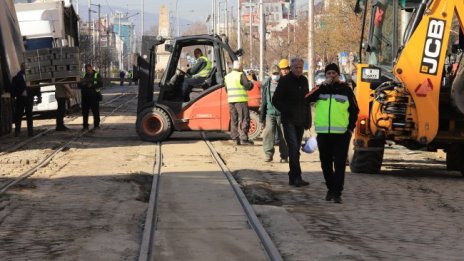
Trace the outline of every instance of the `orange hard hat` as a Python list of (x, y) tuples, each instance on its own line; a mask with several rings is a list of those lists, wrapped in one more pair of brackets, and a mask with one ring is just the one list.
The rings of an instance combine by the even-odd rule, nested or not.
[(282, 69), (288, 68), (290, 67), (289, 65), (289, 61), (286, 59), (281, 59), (278, 64), (279, 68)]

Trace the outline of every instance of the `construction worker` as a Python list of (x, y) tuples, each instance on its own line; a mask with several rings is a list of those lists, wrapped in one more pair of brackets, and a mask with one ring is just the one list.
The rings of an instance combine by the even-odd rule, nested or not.
[[(238, 61), (233, 61), (233, 70), (225, 76), (225, 84), (227, 93), (230, 112), (231, 126), (231, 139), (234, 141), (235, 145), (254, 145), (253, 141), (249, 140), (248, 134), (250, 123), (250, 116), (248, 108), (248, 97), (247, 90), (251, 90), (253, 87), (253, 82), (249, 81), (246, 76), (242, 71), (242, 64)], [(242, 122), (238, 122), (240, 118)]]
[(183, 100), (187, 103), (190, 99), (189, 95), (192, 89), (195, 85), (199, 85), (203, 83), (207, 79), (212, 68), (211, 61), (207, 57), (203, 55), (202, 51), (198, 48), (194, 50), (194, 55), (196, 59), (195, 63), (191, 68), (187, 70), (187, 74), (192, 76), (189, 78), (185, 78), (182, 86), (182, 90)]
[(55, 87), (55, 97), (57, 101), (58, 105), (58, 106), (56, 114), (56, 126), (55, 130), (58, 131), (66, 131), (70, 129), (64, 125), (64, 118), (66, 110), (66, 104), (69, 99), (70, 98), (74, 98), (74, 95), (71, 88), (70, 88), (69, 84), (56, 84)]
[(276, 134), (281, 137), (278, 142), (280, 155), (280, 162), (284, 163), (288, 162), (288, 150), (287, 145), (283, 137), (283, 128), (281, 122), (281, 114), (272, 104), (272, 98), (278, 84), (280, 77), (280, 70), (278, 66), (274, 65), (271, 68), (271, 77), (267, 78), (262, 85), (261, 90), (260, 120), (260, 122), (264, 125), (263, 138), (263, 149), (265, 156), (264, 162), (272, 162), (275, 151), (274, 145), (276, 144)]
[(280, 69), (281, 75), (284, 76), (288, 74), (289, 74), (290, 70), (290, 68), (289, 61), (286, 59), (281, 59), (279, 62), (278, 66)]
[(102, 99), (101, 89), (103, 84), (99, 73), (93, 69), (90, 64), (86, 64), (85, 69), (86, 71), (80, 85), (82, 97), (83, 131), (89, 130), (88, 118), (90, 108), (92, 112), (94, 120), (94, 130), (99, 129), (100, 127), (99, 103)]
[(332, 200), (336, 203), (342, 203), (341, 193), (343, 189), (347, 156), (348, 152), (349, 144), (356, 123), (359, 110), (353, 91), (346, 83), (339, 80), (340, 72), (339, 67), (335, 64), (330, 64), (325, 67), (326, 80), (320, 86), (314, 89), (306, 95), (306, 102), (316, 102), (315, 109), (315, 130), (317, 134), (317, 140), (320, 157), (321, 166), (328, 190), (325, 198), (328, 202)]

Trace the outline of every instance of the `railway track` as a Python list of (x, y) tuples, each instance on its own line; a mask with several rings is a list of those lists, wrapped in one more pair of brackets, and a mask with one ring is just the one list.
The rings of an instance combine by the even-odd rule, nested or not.
[[(175, 163), (171, 160), (163, 158), (163, 147), (170, 146), (173, 142), (168, 141), (161, 143), (157, 143), (156, 156), (154, 166), (154, 175), (141, 246), (139, 257), (139, 261), (176, 259), (185, 260), (180, 256), (163, 256), (163, 253), (169, 253), (170, 246), (165, 244), (170, 240), (167, 232), (163, 233), (167, 226), (166, 219), (171, 220), (163, 211), (167, 211), (166, 205), (177, 205), (182, 204), (171, 198), (162, 196), (184, 192), (175, 190), (172, 185), (173, 181), (162, 182), (166, 179), (169, 179), (173, 170), (168, 167)], [(242, 213), (245, 219), (249, 230), (251, 230), (259, 242), (260, 246), (263, 251), (263, 256), (268, 260), (282, 260), (281, 255), (260, 222), (251, 206), (227, 167), (205, 134), (201, 133), (203, 139), (202, 144), (206, 149), (199, 153), (198, 157), (202, 159), (203, 163), (208, 162), (207, 155), (201, 152), (209, 152), (208, 156), (212, 159), (211, 163), (217, 171), (219, 175), (215, 175), (213, 179), (220, 178), (213, 182), (221, 182), (229, 184), (222, 189), (233, 191), (234, 198), (239, 202), (240, 208), (238, 211)], [(211, 223), (221, 223), (218, 227), (211, 228), (207, 225), (205, 237), (215, 238), (208, 233), (215, 234), (214, 230), (219, 230), (224, 229), (223, 225), (227, 226), (231, 226), (231, 222), (226, 222), (222, 224), (222, 220), (216, 220), (216, 218), (212, 218)], [(204, 202), (204, 204), (199, 203), (199, 209), (193, 210), (197, 213), (214, 211), (215, 215), (220, 215), (221, 209), (211, 210), (209, 205), (214, 206), (217, 202), (210, 203)], [(184, 162), (189, 163), (189, 158), (193, 161), (194, 156), (180, 153), (181, 156), (176, 158), (176, 162)], [(190, 260), (201, 260), (201, 258), (214, 258), (215, 253), (207, 253), (206, 256), (197, 256), (193, 253)], [(191, 224), (187, 226), (185, 238), (189, 238), (188, 233), (195, 234), (196, 224)], [(189, 222), (189, 216), (194, 214), (186, 212), (188, 214), (177, 212), (176, 214), (186, 218), (182, 222)], [(201, 173), (203, 170), (199, 169), (195, 170), (195, 166), (192, 166), (192, 170), (186, 174), (197, 171)], [(228, 260), (227, 251), (223, 251), (226, 253), (218, 253)], [(231, 253), (234, 258), (238, 258), (242, 254), (236, 253)], [(206, 197), (223, 198), (219, 195), (213, 194)], [(227, 209), (230, 207), (225, 201), (222, 208)], [(228, 244), (234, 245), (234, 242), (227, 242), (227, 239), (220, 238)], [(176, 243), (180, 245), (189, 244), (182, 241)], [(177, 157), (169, 151), (168, 151), (170, 157)], [(230, 216), (222, 216), (221, 219), (228, 219)], [(214, 242), (209, 242), (205, 239), (206, 244), (214, 244)], [(198, 177), (198, 180), (205, 180), (205, 177)], [(225, 236), (231, 231), (225, 229)], [(217, 246), (220, 250), (231, 246), (225, 247)], [(188, 203), (181, 200), (183, 205), (188, 205)], [(194, 252), (200, 249), (205, 246), (199, 246)], [(234, 229), (236, 229), (237, 224), (233, 222)], [(175, 232), (183, 228), (174, 228)], [(190, 225), (194, 225), (194, 229), (190, 228)], [(241, 246), (232, 246), (240, 249)], [(236, 222), (237, 217), (234, 217), (234, 222)], [(197, 185), (201, 187), (202, 183)], [(258, 258), (252, 260), (261, 260)], [(171, 210), (175, 212), (178, 210)], [(207, 169), (211, 172), (210, 168)]]
[[(49, 127), (36, 135), (12, 146), (0, 153), (0, 161), (3, 166), (10, 165), (8, 169), (8, 173), (4, 173), (2, 179), (8, 180), (0, 184), (0, 195), (4, 194), (9, 189), (24, 180), (30, 177), (40, 169), (44, 167), (58, 155), (62, 152), (69, 149), (73, 143), (91, 131), (83, 131), (68, 133), (63, 137), (56, 137), (53, 135), (47, 139), (38, 139), (41, 137), (45, 137), (54, 130), (54, 127)], [(104, 123), (107, 118), (120, 110), (124, 106), (138, 97), (133, 93), (122, 93), (114, 98), (101, 104), (102, 108), (103, 106), (115, 103), (120, 103), (118, 106), (101, 116), (101, 122)], [(28, 150), (27, 156), (20, 152), (21, 156), (15, 155), (20, 149), (24, 150)], [(67, 119), (67, 124), (80, 116), (75, 115)], [(129, 98), (121, 103), (121, 98)], [(44, 147), (48, 148), (46, 154)]]

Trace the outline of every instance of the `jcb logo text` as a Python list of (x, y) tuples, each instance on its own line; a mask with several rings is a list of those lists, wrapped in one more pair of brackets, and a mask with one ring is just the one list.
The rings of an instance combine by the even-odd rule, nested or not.
[(436, 75), (438, 71), (438, 67), (439, 59), (442, 47), (443, 38), (445, 29), (445, 24), (446, 24), (444, 20), (430, 19), (428, 27), (427, 33), (421, 65), (420, 70), (421, 73), (431, 74), (432, 75)]

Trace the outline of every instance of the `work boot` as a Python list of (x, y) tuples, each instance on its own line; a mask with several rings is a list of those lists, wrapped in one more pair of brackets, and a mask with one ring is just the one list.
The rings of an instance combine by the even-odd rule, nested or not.
[(301, 179), (296, 179), (294, 185), (297, 187), (301, 187), (309, 185), (309, 182), (305, 181)]
[(58, 128), (57, 126), (55, 130), (58, 131), (66, 131), (71, 130), (65, 126), (59, 126)]
[(270, 156), (265, 156), (265, 157), (264, 161), (267, 162), (271, 162), (272, 161), (272, 157)]
[(288, 159), (284, 158), (281, 158), (280, 161), (280, 163), (288, 163)]
[(333, 201), (335, 202), (333, 203), (337, 203), (341, 204), (342, 203), (342, 199), (341, 196), (334, 196)]
[(334, 199), (334, 198), (333, 194), (329, 191), (328, 191), (325, 198), (326, 201), (330, 201)]
[(84, 126), (81, 130), (82, 131), (88, 131), (89, 129), (89, 127), (88, 126)]
[(240, 144), (245, 145), (254, 145), (254, 142), (250, 140), (244, 140), (240, 142), (242, 143)]
[(241, 143), (240, 140), (236, 139), (235, 141), (234, 139), (234, 145), (238, 146), (242, 144)]

